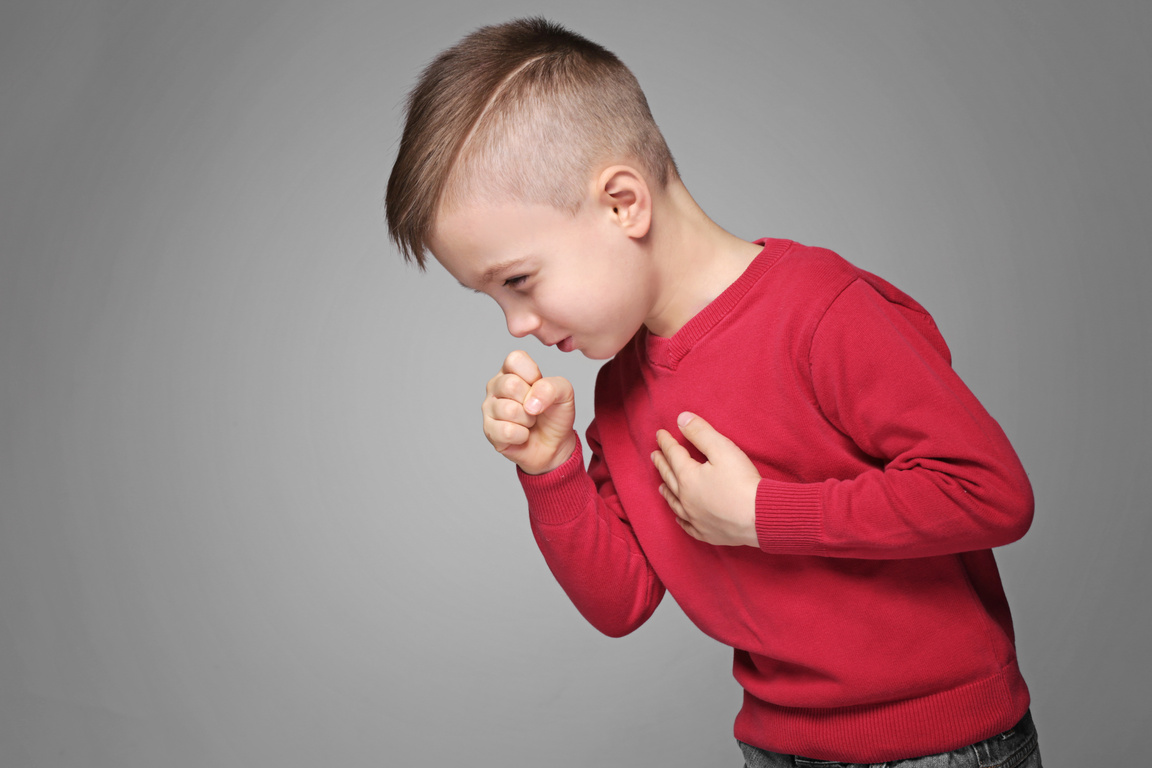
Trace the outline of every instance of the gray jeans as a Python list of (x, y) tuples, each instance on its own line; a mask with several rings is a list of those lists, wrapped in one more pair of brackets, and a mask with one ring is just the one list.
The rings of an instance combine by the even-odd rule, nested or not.
[[(872, 765), (871, 768), (1042, 768), (1036, 731), (1029, 711), (1014, 728), (981, 742), (951, 752)], [(867, 768), (862, 765), (818, 760), (771, 752), (740, 742), (746, 761), (745, 768)]]

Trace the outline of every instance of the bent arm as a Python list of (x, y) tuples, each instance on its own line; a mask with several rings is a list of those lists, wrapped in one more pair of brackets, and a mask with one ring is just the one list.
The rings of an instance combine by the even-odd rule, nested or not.
[(633, 631), (650, 617), (662, 599), (665, 589), (646, 558), (624, 514), (604, 463), (600, 457), (593, 424), (587, 433), (594, 452), (589, 468), (585, 471), (580, 444), (567, 462), (543, 475), (530, 475), (517, 471), (528, 501), (532, 531), (550, 569), (579, 612), (602, 633), (617, 638)]
[(801, 485), (762, 479), (757, 493), (757, 530), (762, 549), (769, 551), (863, 558), (912, 558), (986, 549), (1015, 541), (1028, 530), (1034, 513), (1030, 482), (1005, 434), (952, 369), (946, 348), (926, 315), (889, 302), (862, 280), (848, 286), (827, 312), (814, 334), (810, 356), (812, 381), (818, 403), (829, 420), (878, 465), (855, 477)]

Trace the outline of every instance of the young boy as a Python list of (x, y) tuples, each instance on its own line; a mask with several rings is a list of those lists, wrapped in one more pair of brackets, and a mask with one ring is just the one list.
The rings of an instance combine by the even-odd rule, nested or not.
[(607, 360), (597, 377), (588, 469), (574, 424), (574, 390), (564, 378), (544, 376), (526, 352), (512, 352), (486, 387), (484, 433), (497, 450), (518, 465), (535, 537), (552, 571), (580, 612), (603, 633), (620, 637), (650, 617), (667, 589), (702, 631), (734, 648), (734, 674), (746, 692), (734, 729), (749, 766), (793, 765), (793, 759), (870, 763), (920, 758), (904, 765), (1040, 765), (1027, 688), (1017, 667), (1011, 619), (991, 549), (1018, 539), (1030, 526), (1033, 502), (1028, 480), (1005, 435), (951, 369), (948, 349), (929, 315), (911, 297), (828, 251), (774, 238), (748, 243), (714, 225), (688, 194), (633, 74), (609, 51), (540, 19), (482, 28), (436, 58), (410, 95), (406, 126), (387, 192), (389, 232), (405, 256), (423, 266), (426, 249), (464, 286), (497, 300), (512, 334)]

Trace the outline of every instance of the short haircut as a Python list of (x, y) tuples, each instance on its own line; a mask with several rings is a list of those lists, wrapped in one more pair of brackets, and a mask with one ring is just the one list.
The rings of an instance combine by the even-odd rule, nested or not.
[(507, 199), (546, 204), (575, 213), (588, 192), (586, 184), (599, 165), (620, 162), (635, 163), (648, 180), (663, 189), (678, 171), (636, 78), (614, 54), (583, 37), (538, 17), (480, 28), (437, 56), (427, 67), (408, 97), (404, 132), (388, 184), (385, 203), (389, 232), (405, 259), (424, 269), (426, 249), (439, 213), (476, 200)]

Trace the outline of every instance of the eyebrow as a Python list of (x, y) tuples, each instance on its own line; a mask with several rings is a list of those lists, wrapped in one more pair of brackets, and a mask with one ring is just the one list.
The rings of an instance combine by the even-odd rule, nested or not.
[[(497, 276), (517, 266), (527, 259), (523, 257), (516, 257), (499, 262), (489, 267), (479, 277), (478, 284), (482, 287), (487, 285), (495, 280)], [(469, 289), (476, 293), (482, 293), (480, 289), (471, 287), (459, 281), (462, 287)]]

